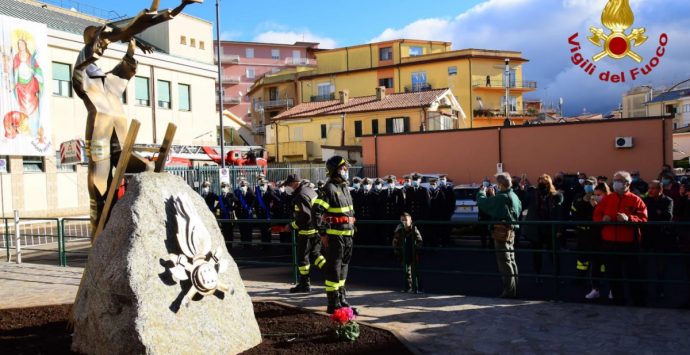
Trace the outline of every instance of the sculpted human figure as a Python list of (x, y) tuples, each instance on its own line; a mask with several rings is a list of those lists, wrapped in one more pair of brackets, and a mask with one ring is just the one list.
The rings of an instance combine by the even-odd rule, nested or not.
[[(74, 91), (83, 101), (88, 111), (85, 138), (86, 153), (89, 159), (88, 166), (88, 187), (90, 199), (90, 215), (92, 232), (95, 232), (106, 198), (108, 188), (112, 182), (113, 170), (117, 164), (129, 125), (129, 120), (125, 115), (121, 98), (126, 89), (128, 82), (136, 73), (137, 62), (134, 56), (137, 46), (145, 53), (151, 53), (153, 48), (136, 40), (134, 36), (157, 24), (171, 20), (189, 4), (202, 2), (202, 0), (184, 0), (176, 9), (157, 11), (159, 0), (154, 0), (150, 8), (144, 10), (121, 28), (113, 25), (89, 26), (84, 31), (84, 45), (75, 64), (72, 79)], [(120, 63), (108, 72), (102, 71), (96, 64), (111, 42), (121, 42), (128, 43), (128, 48)], [(131, 159), (125, 171), (135, 173), (153, 169), (153, 165), (143, 158), (135, 154)]]

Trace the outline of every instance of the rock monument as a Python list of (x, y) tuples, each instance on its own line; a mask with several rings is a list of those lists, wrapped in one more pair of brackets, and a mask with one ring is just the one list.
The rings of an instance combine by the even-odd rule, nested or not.
[(108, 223), (92, 249), (85, 271), (84, 279), (73, 310), (74, 331), (72, 349), (78, 352), (92, 354), (234, 354), (258, 345), (261, 341), (261, 336), (253, 311), (251, 300), (245, 289), (236, 264), (228, 252), (216, 221), (200, 196), (178, 177), (169, 174), (149, 173), (136, 174), (129, 183), (127, 191), (114, 207)]

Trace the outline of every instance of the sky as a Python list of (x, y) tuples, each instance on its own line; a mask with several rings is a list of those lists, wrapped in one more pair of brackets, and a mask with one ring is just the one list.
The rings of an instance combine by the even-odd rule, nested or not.
[[(568, 38), (577, 32), (581, 55), (588, 60), (601, 49), (586, 40), (591, 26), (602, 28), (601, 13), (608, 0), (479, 0), (471, 1), (449, 0), (417, 1), (407, 0), (352, 0), (345, 2), (313, 1), (283, 1), (265, 0), (261, 2), (220, 0), (221, 39), (232, 40), (289, 43), (302, 40), (319, 42), (321, 48), (333, 48), (398, 38), (452, 41), (453, 49), (472, 48), (518, 50), (530, 61), (523, 66), (523, 79), (537, 81), (538, 91), (527, 94), (527, 98), (540, 99), (547, 105), (556, 104), (562, 98), (565, 115), (576, 115), (583, 112), (606, 113), (618, 107), (623, 93), (635, 86), (644, 85), (667, 87), (690, 77), (690, 0), (629, 0), (636, 20), (630, 28), (645, 28), (648, 41), (633, 49), (644, 59), (640, 64), (627, 57), (619, 60), (608, 58), (597, 61), (595, 75), (591, 76), (572, 63)], [(668, 39), (664, 54), (649, 74), (630, 81), (630, 69), (642, 67), (655, 57), (660, 37), (665, 33)], [(215, 23), (215, 1), (207, 0), (202, 4), (192, 4), (184, 12)], [(125, 1), (115, 10), (121, 15), (132, 16), (149, 4), (145, 1)], [(627, 74), (625, 83), (602, 82), (597, 75), (607, 71)], [(103, 8), (106, 3), (99, 0), (80, 0), (81, 3)], [(161, 0), (160, 8), (176, 7), (179, 1)]]

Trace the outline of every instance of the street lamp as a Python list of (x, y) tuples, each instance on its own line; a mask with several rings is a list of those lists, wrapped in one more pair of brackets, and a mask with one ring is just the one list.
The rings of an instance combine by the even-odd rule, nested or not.
[(510, 122), (510, 110), (509, 106), (510, 96), (510, 60), (509, 58), (505, 58), (505, 119)]
[(221, 58), (220, 54), (221, 50), (220, 34), (219, 11), (219, 0), (216, 0), (216, 27), (217, 45), (216, 56), (218, 72), (218, 88), (219, 110), (220, 138), (220, 148), (221, 164), (221, 168), (225, 168), (224, 134), (223, 115), (223, 92), (222, 73)]

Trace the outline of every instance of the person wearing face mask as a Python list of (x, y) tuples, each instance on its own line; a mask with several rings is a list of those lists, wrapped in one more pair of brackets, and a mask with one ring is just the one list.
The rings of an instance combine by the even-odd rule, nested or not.
[[(271, 221), (271, 210), (273, 205), (279, 203), (279, 201), (273, 189), (269, 187), (268, 181), (264, 178), (259, 178), (257, 185), (255, 188), (255, 197), (254, 209), (257, 219)], [(259, 229), (261, 237), (261, 243), (271, 243), (271, 224), (258, 224), (257, 227)], [(263, 244), (261, 249), (267, 250), (270, 246), (266, 244)]]
[[(589, 225), (579, 225), (575, 227), (578, 253), (576, 263), (577, 276), (584, 277), (590, 273), (592, 255), (590, 253), (593, 249), (594, 239), (598, 237)], [(594, 195), (596, 180), (593, 176), (585, 180), (582, 193), (576, 196), (570, 208), (571, 214), (572, 221), (591, 221), (593, 216), (594, 206), (591, 202)]]
[(201, 191), (201, 195), (209, 209), (211, 211), (216, 215), (217, 209), (218, 195), (213, 191), (211, 189), (211, 185), (210, 181), (204, 181), (202, 185)]
[[(606, 270), (606, 267), (604, 262), (605, 258), (600, 254), (592, 254), (590, 257), (590, 280), (591, 288), (590, 292), (585, 295), (585, 298), (589, 300), (598, 299), (600, 295), (601, 278), (603, 278)], [(603, 198), (610, 193), (609, 186), (605, 183), (597, 183), (594, 188), (594, 191), (589, 202), (593, 209), (592, 214), (594, 214), (594, 209), (596, 209)], [(595, 252), (601, 252), (602, 250), (601, 228), (598, 226), (590, 226), (590, 231), (593, 237), (592, 240), (591, 250)], [(613, 295), (609, 292), (609, 299)]]
[[(381, 219), (389, 221), (398, 219), (403, 211), (404, 207), (404, 198), (401, 190), (394, 187), (396, 177), (391, 175), (384, 178), (385, 183), (388, 185), (388, 188), (384, 188), (379, 195), (379, 204), (381, 207)], [(379, 234), (389, 238), (392, 236), (396, 225), (386, 224), (380, 226), (381, 233)]]
[(643, 180), (640, 176), (640, 175), (639, 171), (632, 171), (631, 174), (632, 179), (631, 188), (630, 187), (631, 192), (641, 197), (646, 195), (648, 191), (648, 183)]
[[(275, 219), (290, 219), (293, 215), (293, 195), (286, 193), (286, 188), (284, 185), (284, 181), (277, 181), (278, 190), (274, 192), (278, 199), (278, 203), (274, 203), (274, 211), (272, 212)], [(290, 244), (292, 241), (291, 232), (282, 228), (279, 232), (279, 241), (283, 244)]]
[[(676, 207), (680, 206), (681, 202), (680, 184), (676, 182), (675, 175), (671, 172), (665, 172), (661, 174), (660, 180), (663, 190), (663, 194), (669, 197), (673, 200)], [(673, 211), (677, 214), (678, 214), (678, 211)]]
[(502, 292), (499, 297), (504, 298), (513, 298), (517, 297), (518, 270), (515, 258), (514, 247), (514, 237), (519, 226), (510, 222), (517, 222), (522, 210), (521, 204), (517, 196), (512, 190), (512, 184), (510, 174), (506, 173), (496, 175), (498, 192), (492, 187), (487, 188), (482, 186), (477, 195), (477, 204), (479, 209), (484, 211), (491, 220), (507, 222), (504, 224), (499, 224), (492, 226), (492, 239), (494, 239), (498, 269), (502, 275)]
[[(355, 220), (352, 199), (348, 188), (349, 170), (349, 164), (346, 159), (340, 156), (334, 156), (326, 161), (326, 167), (328, 179), (319, 197), (314, 200), (313, 206), (314, 216), (317, 221), (323, 244), (327, 251), (326, 262), (324, 268), (326, 293), (328, 302), (327, 307), (327, 313), (331, 314), (337, 309), (344, 307), (349, 307), (345, 285), (352, 253)], [(358, 314), (357, 310), (353, 307), (353, 313)]]
[[(228, 183), (223, 182), (221, 185), (221, 194), (218, 199), (219, 219), (228, 220), (235, 220), (235, 208), (236, 198)], [(222, 222), (220, 227), (228, 248), (232, 248), (232, 243), (234, 239), (233, 233), (234, 231), (234, 223)]]
[[(362, 186), (359, 192), (353, 198), (355, 209), (355, 217), (360, 220), (372, 221), (377, 219), (378, 194), (374, 189), (371, 179), (365, 177), (362, 181)], [(356, 233), (358, 244), (364, 244), (368, 245), (375, 244), (376, 234), (376, 225), (367, 223), (359, 226)]]
[(354, 176), (352, 180), (352, 187), (350, 188), (350, 192), (353, 193), (359, 190), (361, 186), (361, 178), (357, 176)]
[[(477, 225), (477, 233), (480, 239), (481, 244), (482, 248), (493, 247), (493, 239), (489, 238), (491, 229), (491, 227), (487, 225)], [(486, 221), (491, 219), (490, 216), (480, 209), (478, 211), (478, 221)], [(481, 181), (480, 189), (482, 188), (486, 189), (492, 186), (491, 181), (486, 176), (482, 182)]]
[(422, 246), (422, 235), (413, 223), (410, 214), (405, 212), (400, 217), (400, 224), (395, 228), (392, 240), (392, 244), (396, 258), (402, 263), (405, 275), (405, 284), (403, 292), (415, 292), (419, 291), (419, 280), (415, 279), (413, 282), (413, 275), (416, 279), (417, 273), (416, 271), (418, 263), (418, 253), (413, 252), (413, 249), (419, 250)]
[[(637, 255), (629, 254), (622, 255), (617, 253), (637, 253), (639, 249), (639, 227), (635, 226), (615, 225), (604, 225), (602, 229), (603, 249), (613, 254), (606, 254), (606, 267), (607, 277), (614, 279), (622, 279), (625, 269), (626, 279), (640, 279), (639, 261)], [(599, 222), (646, 222), (648, 218), (646, 206), (642, 199), (629, 191), (632, 179), (629, 173), (625, 171), (619, 171), (614, 174), (613, 185), (614, 192), (604, 197), (594, 211), (593, 220)], [(611, 281), (612, 295), (615, 303), (624, 305), (624, 284), (620, 281)], [(633, 303), (637, 305), (643, 305), (644, 301), (641, 283), (633, 282), (630, 287)]]
[[(643, 257), (642, 269), (646, 269), (649, 259), (654, 259), (657, 280), (665, 280), (667, 271), (669, 266), (669, 257), (662, 254), (675, 252), (677, 247), (676, 242), (676, 235), (674, 229), (668, 226), (648, 226), (643, 229), (643, 234), (642, 246), (646, 252), (657, 253), (651, 258), (647, 257)], [(674, 219), (674, 201), (669, 197), (664, 195), (660, 181), (654, 180), (648, 184), (648, 196), (643, 199), (647, 208), (649, 221), (662, 221), (669, 222)], [(664, 283), (656, 283), (656, 294), (658, 299), (664, 299)]]
[[(554, 185), (550, 176), (546, 174), (542, 174), (537, 181), (537, 188), (531, 195), (529, 199), (528, 211), (525, 220), (530, 221), (564, 221), (564, 207), (563, 209), (564, 197), (562, 192), (558, 191)], [(553, 247), (552, 230), (552, 225), (525, 225), (524, 230), (526, 238), (530, 240), (532, 249), (543, 249), (551, 251)], [(536, 274), (541, 274), (542, 266), (543, 253), (537, 252), (533, 252), (533, 267)], [(563, 230), (563, 226), (556, 226), (556, 241), (560, 240)], [(539, 276), (536, 281), (538, 285), (542, 283), (542, 280)], [(558, 268), (558, 264), (552, 266)]]
[[(235, 204), (235, 214), (237, 218), (246, 220), (255, 218), (254, 210), (255, 196), (253, 192), (249, 188), (246, 180), (242, 179), (238, 184), (238, 186), (234, 191), (237, 201)], [(240, 238), (244, 248), (248, 248), (251, 246), (252, 236), (252, 228), (250, 224), (246, 223), (239, 224)]]
[[(405, 208), (404, 212), (408, 212), (412, 217), (413, 220), (418, 221), (428, 220), (429, 216), (430, 203), (431, 199), (428, 189), (422, 186), (421, 185), (421, 175), (417, 173), (412, 173), (410, 181), (412, 186), (405, 188)], [(426, 231), (426, 226), (419, 226), (420, 231), (424, 234), (429, 235)]]
[(282, 185), (285, 189), (285, 193), (293, 197), (293, 204), (292, 208), (293, 212), (292, 221), (289, 226), (297, 234), (297, 253), (298, 267), (300, 274), (300, 279), (298, 284), (294, 287), (290, 289), (290, 293), (307, 293), (311, 291), (310, 282), (310, 269), (312, 264), (320, 269), (324, 267), (326, 260), (321, 252), (322, 246), (317, 227), (317, 221), (314, 216), (313, 209), (313, 205), (318, 196), (317, 194), (307, 183), (301, 182), (297, 175), (290, 174)]
[[(448, 206), (444, 192), (439, 188), (438, 179), (434, 178), (429, 180), (430, 184), (429, 190), (430, 198), (430, 208), (429, 219), (437, 221), (447, 221), (448, 219), (447, 212)], [(447, 229), (446, 226), (440, 225), (427, 226), (428, 236), (427, 240), (428, 240), (430, 246), (439, 246), (448, 243), (449, 235), (444, 235)]]
[[(450, 221), (455, 211), (456, 205), (455, 194), (453, 190), (453, 184), (448, 181), (447, 175), (443, 174), (439, 176), (438, 184), (440, 189), (444, 195), (446, 203), (446, 208), (443, 220)], [(442, 231), (441, 236), (443, 246), (444, 245), (450, 245), (450, 237), (452, 230), (452, 225), (446, 225), (441, 228)]]

